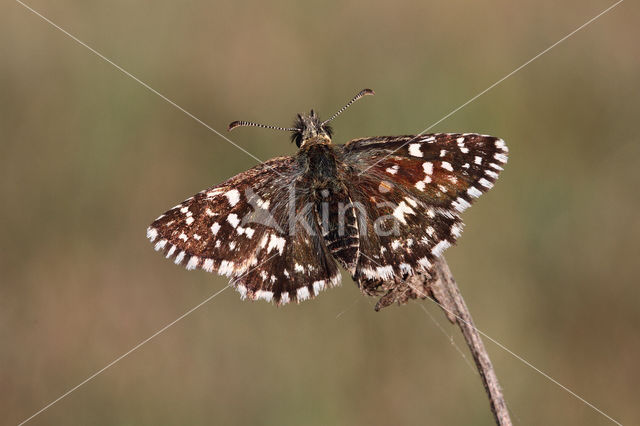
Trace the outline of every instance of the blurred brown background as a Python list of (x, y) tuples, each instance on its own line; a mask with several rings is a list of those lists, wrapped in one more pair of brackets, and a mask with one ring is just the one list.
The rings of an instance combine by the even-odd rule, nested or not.
[[(255, 161), (15, 2), (0, 5), (0, 184), (2, 236), (0, 240), (0, 422), (18, 423), (225, 285), (224, 279), (201, 272), (187, 272), (158, 256), (144, 237), (148, 222), (184, 198), (255, 165)], [(640, 294), (640, 190), (638, 3), (627, 1), (442, 123), (432, 131), (481, 132), (505, 138), (511, 150), (510, 161), (495, 188), (464, 215), (467, 226), (459, 245), (446, 254), (478, 327), (624, 424), (639, 424)], [(296, 112), (316, 108), (326, 118), (362, 87), (373, 87), (378, 95), (360, 102), (334, 122), (338, 144), (360, 136), (417, 133), (612, 4), (607, 1), (529, 1), (264, 2), (32, 1), (28, 4), (219, 131), (238, 118), (288, 126)], [(29, 424), (162, 425), (178, 424), (285, 425), (493, 424), (480, 380), (451, 343), (448, 334), (468, 353), (457, 331), (430, 300), (374, 312), (372, 299), (365, 299), (346, 275), (342, 286), (301, 305), (278, 309), (263, 302), (244, 302), (230, 289), (43, 413)], [(606, 419), (493, 344), (486, 341), (516, 424), (610, 425)], [(229, 137), (261, 159), (296, 152), (285, 133), (240, 128)], [(421, 310), (420, 303), (437, 319), (447, 335)]]

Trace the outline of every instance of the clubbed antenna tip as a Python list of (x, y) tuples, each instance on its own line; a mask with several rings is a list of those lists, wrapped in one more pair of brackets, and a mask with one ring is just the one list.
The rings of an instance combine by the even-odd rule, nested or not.
[(356, 95), (344, 106), (339, 110), (331, 117), (323, 122), (322, 125), (323, 125), (329, 122), (337, 117), (355, 102), (361, 98), (367, 95), (375, 95), (375, 92), (371, 89), (367, 88), (362, 90)]
[(228, 126), (228, 131), (232, 131), (233, 129), (237, 127), (242, 126), (242, 122), (240, 121), (232, 121)]

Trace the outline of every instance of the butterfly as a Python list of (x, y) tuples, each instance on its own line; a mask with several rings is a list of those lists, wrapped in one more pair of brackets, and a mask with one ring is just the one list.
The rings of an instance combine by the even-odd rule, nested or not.
[(431, 276), (435, 260), (460, 237), (463, 227), (460, 215), (475, 199), (492, 187), (507, 160), (508, 148), (502, 139), (473, 133), (448, 133), (371, 137), (352, 140), (343, 145), (331, 143), (333, 132), (329, 123), (361, 97), (375, 93), (365, 88), (330, 118), (322, 121), (312, 109), (309, 114), (299, 114), (292, 128), (270, 126), (244, 121), (235, 121), (229, 125), (229, 130), (242, 126), (252, 126), (289, 131), (298, 148), (296, 155), (271, 159), (185, 200), (156, 219), (147, 229), (147, 235), (157, 251), (188, 269), (199, 269), (227, 276), (243, 299), (271, 301), (278, 305), (310, 299), (323, 290), (340, 284), (339, 265), (346, 270), (365, 294), (372, 294), (386, 282), (404, 280), (416, 274)]

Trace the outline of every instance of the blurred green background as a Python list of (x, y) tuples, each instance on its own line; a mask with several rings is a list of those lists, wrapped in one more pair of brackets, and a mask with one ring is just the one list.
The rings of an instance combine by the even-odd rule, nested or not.
[[(0, 416), (7, 425), (18, 423), (224, 286), (226, 280), (203, 272), (187, 272), (156, 254), (144, 236), (146, 227), (159, 214), (190, 195), (255, 165), (254, 160), (13, 1), (0, 5), (0, 186), (2, 235), (0, 239)], [(447, 257), (479, 328), (624, 424), (640, 424), (638, 397), (640, 346), (640, 183), (638, 3), (627, 1), (443, 122), (432, 131), (488, 133), (506, 139), (512, 153), (497, 186), (464, 215), (467, 231)], [(238, 2), (32, 1), (28, 4), (220, 132), (236, 118), (288, 126), (296, 113), (314, 107), (326, 118), (360, 89), (371, 86), (378, 95), (360, 101), (334, 123), (337, 144), (361, 136), (418, 133), (613, 3), (606, 1), (554, 1)], [(225, 292), (34, 419), (30, 424), (159, 425), (181, 424), (286, 425), (493, 424), (481, 381), (450, 340), (468, 353), (457, 331), (430, 300), (377, 312), (345, 274), (342, 286), (301, 305), (278, 309), (263, 302), (242, 302), (234, 291)], [(515, 424), (610, 424), (605, 418), (487, 340)], [(285, 133), (241, 128), (228, 136), (260, 159), (296, 152)], [(446, 333), (422, 311), (422, 303)]]

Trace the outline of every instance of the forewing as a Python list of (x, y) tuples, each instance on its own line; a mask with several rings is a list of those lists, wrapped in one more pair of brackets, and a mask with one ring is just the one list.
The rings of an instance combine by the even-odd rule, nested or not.
[(315, 225), (290, 227), (291, 217), (305, 216), (303, 211), (308, 195), (298, 184), (300, 175), (292, 157), (280, 157), (261, 164), (222, 183), (197, 194), (174, 207), (155, 220), (147, 230), (147, 236), (155, 244), (154, 248), (188, 269), (200, 269), (228, 276), (243, 298), (262, 299), (280, 304), (307, 299), (315, 295), (322, 289), (339, 283), (339, 275), (334, 261), (326, 255), (326, 250), (317, 250), (318, 234), (311, 229)]
[[(360, 257), (357, 276), (374, 280), (387, 280), (412, 274), (416, 268), (429, 273), (434, 258), (455, 242), (461, 233), (463, 224), (459, 216), (477, 197), (492, 187), (507, 158), (508, 149), (502, 140), (494, 137), (475, 134), (430, 134), (417, 136), (381, 137), (353, 140), (341, 148), (341, 159), (350, 171), (351, 191), (352, 198), (363, 205), (367, 217), (366, 236), (360, 240)], [(388, 224), (376, 227), (376, 219), (382, 224), (385, 217)], [(395, 228), (391, 229), (389, 222), (395, 222)]]

